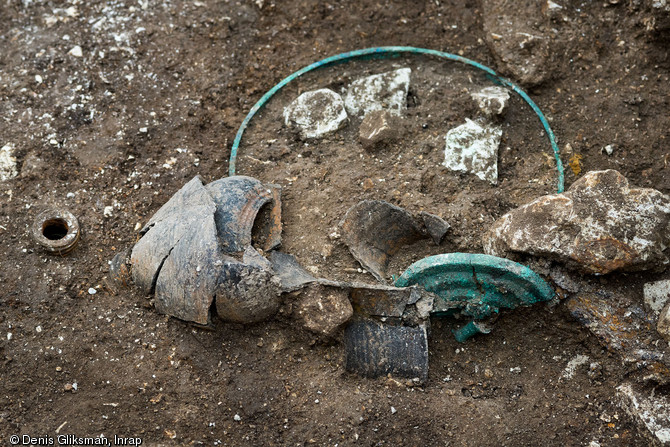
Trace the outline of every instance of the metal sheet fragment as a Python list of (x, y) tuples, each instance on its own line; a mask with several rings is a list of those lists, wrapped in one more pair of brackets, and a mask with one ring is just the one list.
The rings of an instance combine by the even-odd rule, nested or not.
[(426, 324), (414, 327), (395, 324), (391, 322), (384, 323), (373, 319), (355, 318), (345, 329), (345, 370), (367, 377), (374, 378), (390, 374), (397, 377), (412, 379), (417, 378), (421, 384), (428, 379), (428, 345)]

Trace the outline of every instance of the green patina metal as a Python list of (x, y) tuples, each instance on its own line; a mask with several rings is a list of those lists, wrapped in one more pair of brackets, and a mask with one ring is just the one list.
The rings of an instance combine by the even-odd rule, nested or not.
[[(540, 276), (524, 265), (503, 258), (482, 254), (450, 253), (425, 258), (411, 265), (395, 282), (395, 287), (406, 287), (417, 284), (423, 287), (437, 296), (433, 314), (439, 316), (459, 314), (480, 320), (495, 316), (502, 309), (510, 309), (550, 300), (555, 296), (555, 292)], [(477, 333), (484, 332), (476, 321), (456, 332), (457, 340), (462, 341)]]

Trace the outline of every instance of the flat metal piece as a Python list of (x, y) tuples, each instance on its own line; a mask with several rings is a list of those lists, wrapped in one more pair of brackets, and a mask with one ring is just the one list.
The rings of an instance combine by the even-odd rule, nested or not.
[(435, 304), (434, 313), (452, 313), (457, 310), (466, 315), (481, 319), (496, 313), (501, 309), (510, 309), (552, 299), (555, 294), (554, 290), (538, 275), (526, 266), (506, 259), (483, 254), (449, 253), (425, 258), (411, 265), (395, 283), (395, 287), (405, 287), (416, 284), (423, 286), (426, 290), (437, 295), (438, 299)]
[(428, 377), (428, 347), (426, 323), (415, 327), (385, 323), (372, 319), (356, 318), (345, 329), (344, 341), (345, 345), (345, 369), (365, 377), (374, 378), (389, 375), (410, 379), (418, 378), (421, 383), (426, 381)]

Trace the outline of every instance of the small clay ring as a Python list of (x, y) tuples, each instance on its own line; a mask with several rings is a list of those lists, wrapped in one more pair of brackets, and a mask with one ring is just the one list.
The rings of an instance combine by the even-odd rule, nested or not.
[(80, 227), (77, 219), (70, 211), (59, 209), (51, 209), (40, 213), (36, 218), (31, 228), (31, 234), (36, 243), (43, 247), (47, 252), (62, 255), (67, 254), (75, 248), (80, 238)]

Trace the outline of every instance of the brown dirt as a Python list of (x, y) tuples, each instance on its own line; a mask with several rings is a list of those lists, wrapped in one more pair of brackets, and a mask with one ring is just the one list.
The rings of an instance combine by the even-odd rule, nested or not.
[[(488, 46), (481, 13), (487, 2), (304, 2), (250, 2), (122, 1), (98, 2), (24, 0), (0, 5), (0, 145), (13, 144), (20, 176), (0, 184), (0, 285), (0, 372), (0, 440), (15, 434), (85, 436), (140, 436), (146, 443), (222, 445), (590, 445), (648, 445), (631, 420), (614, 404), (614, 388), (631, 373), (616, 355), (608, 354), (591, 334), (568, 316), (562, 303), (511, 312), (500, 319), (493, 333), (459, 345), (451, 335), (453, 321), (432, 321), (429, 381), (422, 388), (390, 379), (364, 379), (344, 373), (342, 344), (314, 339), (281, 313), (274, 321), (245, 327), (220, 323), (210, 332), (155, 313), (150, 300), (131, 288), (115, 292), (108, 282), (108, 260), (135, 242), (138, 228), (180, 187), (198, 173), (208, 182), (226, 175), (229, 150), (237, 128), (254, 102), (284, 76), (322, 57), (354, 49), (395, 43), (461, 53), (505, 73)], [(444, 132), (477, 112), (462, 88), (487, 82), (463, 67), (414, 58), (339, 66), (306, 78), (277, 97), (249, 130), (239, 154), (240, 171), (284, 186), (285, 249), (323, 276), (369, 279), (330, 233), (349, 207), (363, 198), (388, 200), (414, 211), (423, 210), (441, 215), (453, 226), (441, 247), (418, 244), (392, 266), (393, 274), (427, 253), (481, 250), (480, 234), (507, 210), (554, 189), (554, 173), (537, 120), (516, 97), (510, 103), (499, 160), (501, 182), (497, 188), (466, 176), (452, 175), (439, 166)], [(649, 12), (634, 2), (564, 2), (564, 19), (552, 22), (548, 78), (528, 91), (552, 122), (566, 162), (581, 157), (581, 171), (616, 168), (636, 184), (670, 193), (667, 30), (652, 31)], [(354, 124), (318, 145), (303, 146), (281, 126), (275, 113), (298, 92), (317, 86), (338, 86), (361, 73), (382, 71), (406, 63), (414, 69), (413, 102), (396, 145), (370, 154), (357, 143)], [(84, 234), (76, 250), (64, 257), (46, 255), (30, 239), (28, 229), (37, 213), (50, 207), (65, 207), (78, 216)], [(639, 274), (617, 279), (641, 300), (641, 283), (670, 276)], [(561, 378), (568, 362), (580, 354), (590, 358), (570, 379)], [(612, 157), (601, 151), (608, 143), (616, 146)], [(82, 58), (67, 53), (79, 44)], [(566, 167), (568, 185), (577, 177)]]

